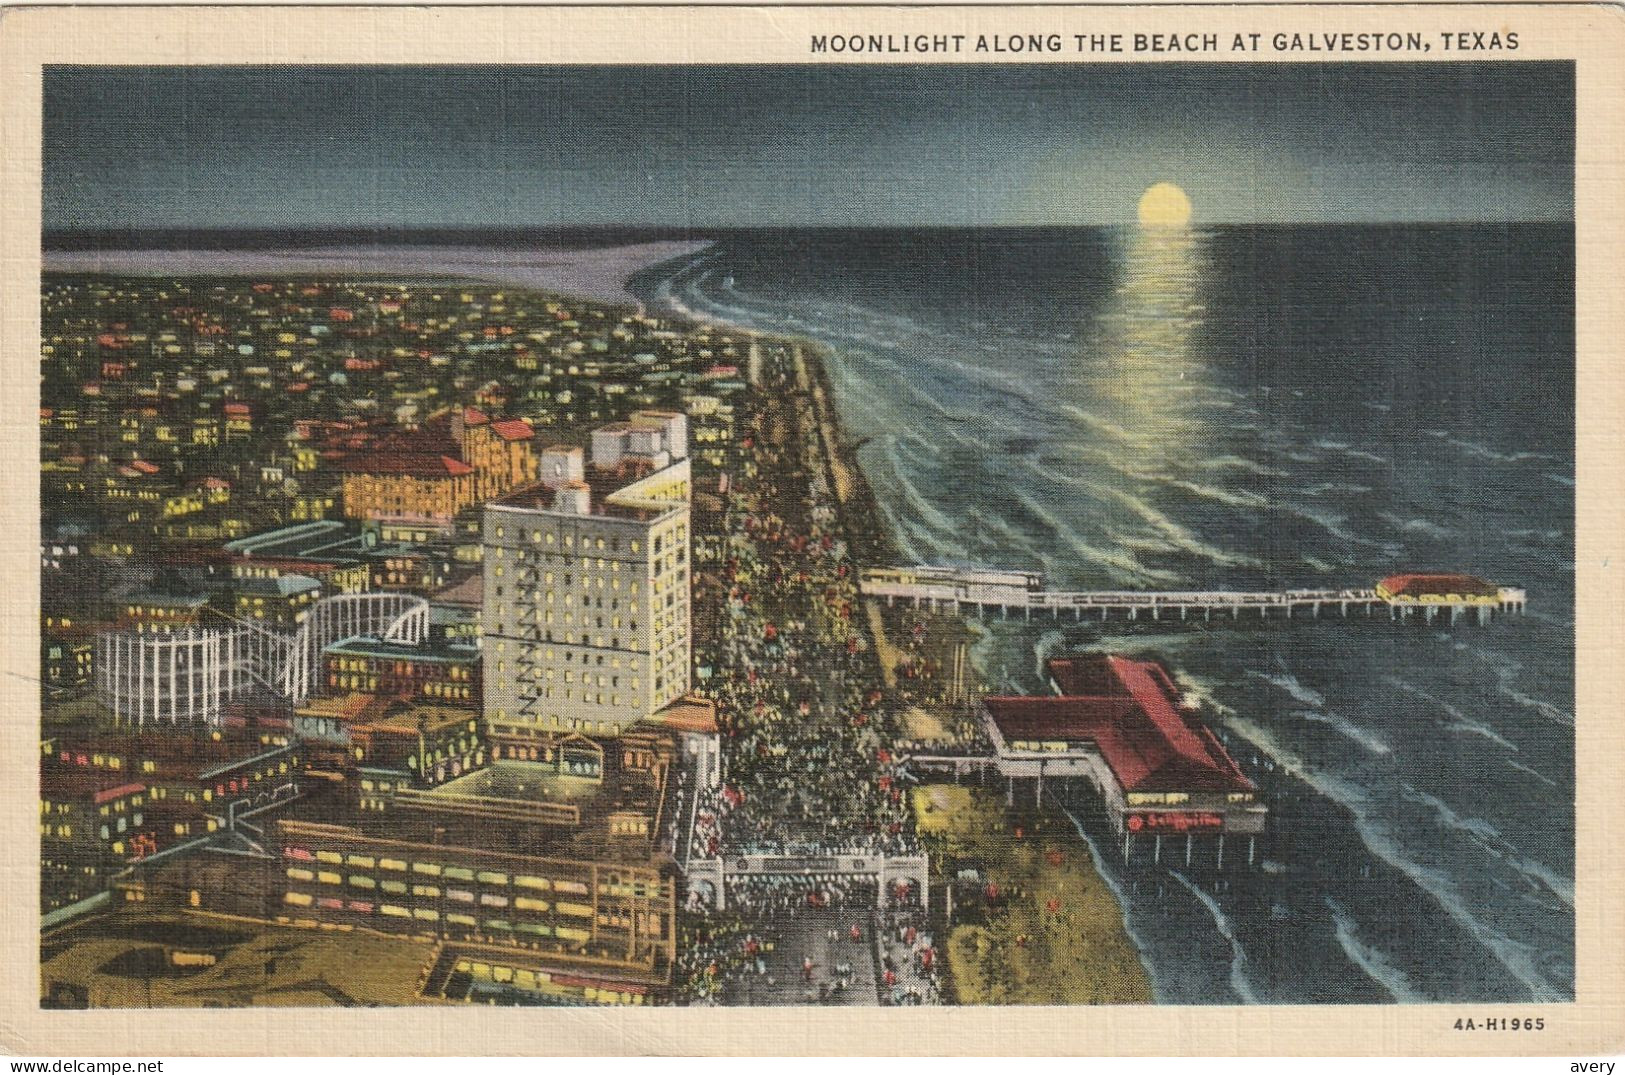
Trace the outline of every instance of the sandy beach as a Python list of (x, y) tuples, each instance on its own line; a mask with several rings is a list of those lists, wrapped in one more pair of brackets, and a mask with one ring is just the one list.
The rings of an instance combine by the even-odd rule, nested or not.
[(382, 244), (370, 246), (295, 246), (266, 250), (156, 249), (46, 250), (43, 257), (44, 271), (87, 272), (148, 276), (356, 275), (473, 280), (519, 287), (619, 305), (642, 305), (626, 288), (627, 280), (645, 268), (704, 249), (705, 242), (654, 241), (596, 248), (507, 249), (470, 245)]

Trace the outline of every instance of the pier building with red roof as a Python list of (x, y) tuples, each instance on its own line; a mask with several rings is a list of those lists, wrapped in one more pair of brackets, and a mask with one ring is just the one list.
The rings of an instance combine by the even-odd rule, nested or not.
[(1000, 774), (1007, 778), (1012, 803), (1018, 781), (1032, 781), (1035, 797), (1042, 795), (1044, 779), (1082, 778), (1095, 788), (1114, 833), (1123, 838), (1125, 855), (1132, 855), (1134, 837), (1153, 836), (1153, 858), (1161, 860), (1163, 836), (1184, 836), (1187, 860), (1196, 837), (1216, 837), (1221, 862), (1224, 837), (1245, 837), (1249, 862), (1256, 854), (1255, 838), (1265, 831), (1267, 812), (1256, 787), (1186, 701), (1162, 664), (1100, 654), (1050, 659), (1045, 667), (1056, 694), (1045, 696), (989, 696), (982, 700), (981, 713)]

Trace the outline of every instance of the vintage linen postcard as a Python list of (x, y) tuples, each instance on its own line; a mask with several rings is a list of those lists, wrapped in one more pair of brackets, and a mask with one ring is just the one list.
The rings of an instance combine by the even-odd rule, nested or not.
[(1619, 643), (1620, 27), (1618, 7), (1438, 6), (19, 10), (4, 19), (7, 603), (7, 1048), (11, 1052), (1605, 1052), (1620, 1048)]

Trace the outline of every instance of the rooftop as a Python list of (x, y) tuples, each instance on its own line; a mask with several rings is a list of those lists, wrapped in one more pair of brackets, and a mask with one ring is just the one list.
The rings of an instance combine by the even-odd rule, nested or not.
[(1180, 694), (1161, 665), (1110, 655), (1050, 661), (1050, 675), (1062, 689), (1083, 689), (1090, 693), (1039, 697), (988, 697), (983, 702), (1004, 741), (1092, 740), (1125, 791), (1253, 791), (1253, 787), (1218, 741), (1198, 720), (1180, 711)]
[(370, 637), (358, 636), (332, 643), (323, 654), (435, 662), (465, 662), (478, 660), (480, 655), (477, 646), (446, 642), (423, 644), (388, 641)]
[[(647, 464), (640, 466), (633, 464), (610, 469), (587, 467), (585, 484), (589, 490), (590, 504), (589, 517), (627, 519), (648, 522), (687, 505), (675, 502), (655, 508), (613, 502), (611, 498), (628, 486), (654, 472)], [(554, 513), (555, 491), (541, 484), (532, 484), (490, 502), (491, 506)], [(560, 515), (575, 515), (570, 512), (555, 512)], [(584, 483), (569, 483), (573, 487)]]
[(320, 581), (311, 577), (297, 574), (282, 574), (274, 578), (241, 578), (233, 581), (233, 588), (240, 593), (285, 597), (307, 592), (321, 587)]
[(296, 714), (329, 718), (355, 723), (370, 721), (382, 717), (389, 703), (395, 700), (385, 696), (362, 692), (349, 692), (344, 694), (320, 696), (308, 700), (297, 709)]
[(171, 608), (197, 608), (208, 603), (210, 597), (206, 594), (165, 592), (154, 590), (144, 590), (131, 593), (121, 600), (127, 605), (148, 606)]
[(389, 446), (381, 446), (353, 455), (338, 465), (341, 472), (352, 473), (408, 476), (428, 479), (437, 479), (462, 476), (473, 473), (473, 468), (453, 455), (426, 451), (403, 450)]
[(50, 802), (64, 802), (88, 800), (97, 805), (146, 790), (144, 784), (130, 781), (126, 774), (55, 766), (49, 766), (42, 769), (40, 776), (40, 798)]
[(501, 438), (508, 441), (527, 440), (534, 437), (534, 430), (529, 423), (521, 419), (506, 419), (491, 423), (492, 430)]
[[(561, 775), (535, 764), (502, 761), (426, 791), (417, 791), (385, 811), (361, 811), (352, 788), (327, 784), (280, 816), (290, 820), (347, 828), (373, 839), (456, 846), (497, 857), (518, 855), (580, 861), (604, 861), (651, 865), (665, 787), (650, 773), (619, 769), (616, 750), (605, 755), (605, 775), (602, 783), (587, 778)], [(611, 818), (632, 812), (649, 818), (649, 834), (641, 836), (612, 834)], [(579, 825), (566, 820), (579, 815)]]
[(1377, 588), (1391, 596), (1455, 595), (1485, 597), (1493, 597), (1499, 593), (1498, 587), (1474, 576), (1452, 573), (1403, 573), (1387, 577), (1378, 583)]
[(344, 553), (355, 553), (361, 550), (361, 534), (359, 528), (350, 523), (336, 520), (323, 520), (264, 531), (227, 542), (223, 546), (226, 551), (245, 557), (270, 557), (300, 559), (327, 559), (342, 558)]
[(397, 703), (384, 707), (380, 715), (356, 726), (356, 730), (383, 734), (408, 735), (437, 732), (456, 725), (474, 723), (477, 718), (471, 710), (446, 706)]
[(715, 703), (695, 695), (691, 695), (674, 702), (651, 717), (650, 722), (680, 731), (688, 732), (716, 734), (718, 730)]
[(467, 606), (478, 609), (482, 604), (484, 582), (482, 573), (473, 572), (433, 593), (430, 598), (434, 605), (433, 611), (437, 612), (444, 606)]

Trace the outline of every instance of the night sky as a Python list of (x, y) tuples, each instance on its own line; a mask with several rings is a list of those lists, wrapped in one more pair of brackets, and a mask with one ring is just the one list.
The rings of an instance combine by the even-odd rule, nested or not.
[(1498, 62), (1481, 64), (564, 67), (46, 68), (43, 211), (47, 229), (273, 227), (644, 227), (1115, 224), (1130, 221), (1140, 190), (1163, 179), (1188, 191), (1199, 223), (1568, 220), (1572, 212), (1574, 96), (1571, 64)]

